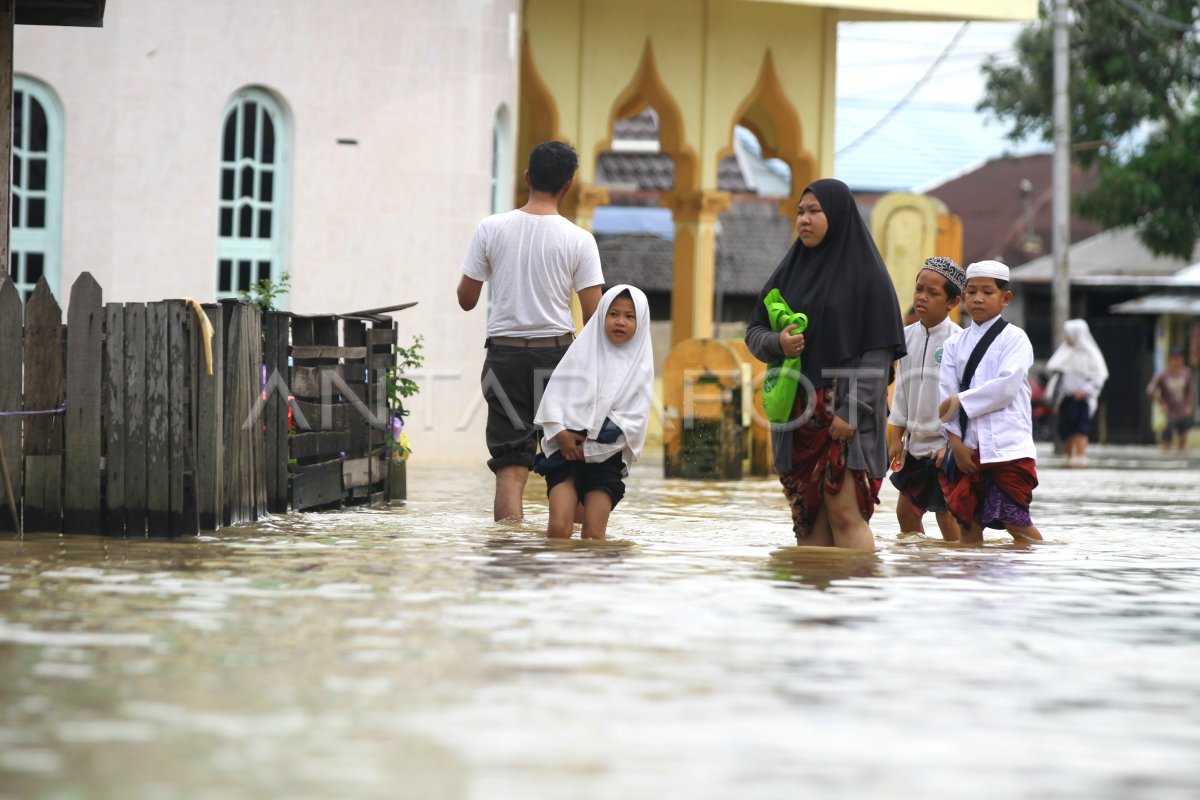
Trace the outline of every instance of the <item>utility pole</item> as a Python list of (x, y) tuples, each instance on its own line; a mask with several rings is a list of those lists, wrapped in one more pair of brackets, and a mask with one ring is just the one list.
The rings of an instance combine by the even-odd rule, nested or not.
[(1068, 100), (1069, 38), (1068, 0), (1055, 0), (1054, 12), (1053, 59), (1053, 135), (1054, 143), (1053, 166), (1053, 229), (1052, 244), (1054, 267), (1052, 281), (1052, 341), (1056, 349), (1063, 342), (1063, 326), (1069, 317), (1070, 302), (1070, 281), (1068, 265), (1068, 251), (1070, 244), (1070, 124)]

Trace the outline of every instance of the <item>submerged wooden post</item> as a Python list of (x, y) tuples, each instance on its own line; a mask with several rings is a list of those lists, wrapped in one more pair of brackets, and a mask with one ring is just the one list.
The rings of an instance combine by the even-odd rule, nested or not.
[[(0, 412), (19, 412), (23, 409), (22, 376), (23, 344), (22, 325), (23, 311), (19, 295), (14, 283), (6, 275), (0, 274)], [(22, 434), (23, 418), (17, 415), (0, 417), (0, 450), (4, 453), (11, 485), (11, 497), (5, 486), (0, 485), (0, 505), (9, 505), (19, 517), (23, 492), (23, 465)], [(19, 528), (7, 513), (0, 513), (0, 532), (11, 531), (16, 532)]]
[(64, 495), (63, 529), (65, 533), (96, 534), (101, 533), (101, 409), (102, 337), (104, 317), (101, 288), (90, 273), (83, 272), (72, 286), (68, 310), (66, 384)]
[(24, 527), (27, 532), (62, 532), (63, 419), (61, 409), (64, 394), (61, 331), (61, 310), (44, 276), (39, 281), (26, 307), (25, 346), (25, 411), (46, 412), (26, 417), (25, 425), (25, 512)]

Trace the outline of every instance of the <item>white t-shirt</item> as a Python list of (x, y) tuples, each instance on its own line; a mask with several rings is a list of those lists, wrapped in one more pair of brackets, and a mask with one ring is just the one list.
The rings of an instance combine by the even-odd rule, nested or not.
[(462, 273), (472, 279), (492, 282), (492, 307), (487, 330), (487, 335), (533, 338), (573, 333), (574, 325), (570, 311), (570, 292), (604, 284), (599, 254), (593, 235), (560, 215), (535, 215), (517, 209), (485, 218), (477, 227), (462, 267)]

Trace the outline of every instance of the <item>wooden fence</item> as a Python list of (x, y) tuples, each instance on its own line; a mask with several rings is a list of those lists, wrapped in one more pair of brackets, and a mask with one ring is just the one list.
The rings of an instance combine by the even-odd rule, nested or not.
[(204, 305), (184, 300), (103, 305), (101, 287), (85, 272), (72, 286), (65, 328), (60, 307), (43, 278), (23, 308), (14, 284), (0, 275), (0, 451), (8, 480), (0, 480), (0, 531), (55, 532), (128, 536), (184, 536), (256, 520), (270, 513), (390, 500), (390, 412), (386, 401), (385, 374), (396, 362), (397, 327), (391, 317), (375, 315), (303, 317), (260, 310), (237, 300)]

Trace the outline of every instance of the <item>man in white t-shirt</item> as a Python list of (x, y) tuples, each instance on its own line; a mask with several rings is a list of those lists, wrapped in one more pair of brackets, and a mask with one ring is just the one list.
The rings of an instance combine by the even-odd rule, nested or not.
[(532, 419), (546, 381), (573, 339), (574, 327), (570, 306), (571, 290), (578, 294), (585, 324), (595, 311), (602, 294), (603, 279), (597, 245), (592, 234), (559, 215), (559, 205), (571, 187), (579, 160), (571, 145), (553, 141), (540, 144), (531, 152), (525, 178), (530, 190), (529, 200), (522, 208), (485, 218), (477, 227), (465, 259), (457, 292), (460, 306), (469, 312), (478, 304), (484, 280), (492, 283), (492, 307), (487, 329), (487, 351), (481, 379), (488, 410), (486, 437), (491, 457), (487, 463), (496, 476), (494, 519), (523, 519), (522, 493), (537, 449), (537, 432)]

